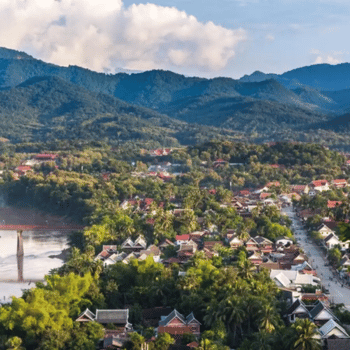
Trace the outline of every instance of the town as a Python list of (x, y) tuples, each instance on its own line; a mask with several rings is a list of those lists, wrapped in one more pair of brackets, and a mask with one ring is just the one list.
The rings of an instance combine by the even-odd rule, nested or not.
[[(2, 187), (10, 204), (26, 204), (73, 218), (86, 228), (72, 240), (70, 256), (63, 266), (44, 277), (46, 281), (0, 309), (0, 334), (24, 343), (27, 349), (109, 348), (174, 350), (199, 349), (350, 349), (350, 210), (349, 201), (350, 155), (333, 151), (319, 145), (296, 143), (271, 143), (260, 145), (215, 141), (185, 148), (123, 151), (117, 148), (76, 150), (39, 153), (28, 151), (0, 155)], [(35, 301), (43, 300), (53, 312), (46, 314)]]

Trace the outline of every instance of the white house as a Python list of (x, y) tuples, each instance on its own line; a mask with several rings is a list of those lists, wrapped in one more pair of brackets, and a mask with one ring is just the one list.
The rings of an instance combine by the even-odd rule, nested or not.
[(329, 321), (325, 323), (322, 327), (319, 328), (319, 332), (321, 336), (322, 340), (328, 338), (332, 336), (334, 337), (343, 339), (350, 338), (345, 329), (332, 319), (329, 320)]

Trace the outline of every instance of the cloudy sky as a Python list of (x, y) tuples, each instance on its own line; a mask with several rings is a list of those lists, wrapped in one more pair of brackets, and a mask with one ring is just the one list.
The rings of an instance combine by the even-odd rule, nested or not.
[(145, 1), (124, 0), (0, 0), (0, 46), (26, 51), (37, 58), (60, 65), (78, 65), (94, 70), (114, 73), (118, 67), (133, 70), (166, 69), (184, 74), (210, 77), (219, 76), (240, 77), (258, 70), (268, 73), (280, 73), (297, 67), (319, 63), (335, 64), (350, 61), (350, 2), (346, 0), (164, 0)]

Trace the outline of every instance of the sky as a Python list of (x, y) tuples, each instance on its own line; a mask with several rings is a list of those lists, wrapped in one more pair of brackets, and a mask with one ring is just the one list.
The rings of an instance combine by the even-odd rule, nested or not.
[(120, 68), (140, 71), (155, 69), (169, 70), (186, 75), (208, 77), (223, 76), (237, 78), (257, 70), (267, 73), (280, 73), (303, 66), (322, 63), (336, 64), (350, 61), (350, 1), (346, 0), (164, 0), (143, 1), (122, 0), (0, 0), (0, 46), (27, 52), (36, 58), (63, 66), (76, 65), (102, 72), (115, 73)]

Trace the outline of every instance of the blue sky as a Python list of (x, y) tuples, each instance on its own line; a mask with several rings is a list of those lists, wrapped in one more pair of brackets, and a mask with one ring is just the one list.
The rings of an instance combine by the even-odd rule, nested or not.
[[(247, 32), (247, 40), (241, 43), (235, 58), (224, 69), (219, 72), (226, 76), (239, 77), (257, 70), (269, 73), (279, 73), (299, 67), (319, 63), (328, 63), (332, 64), (350, 61), (350, 40), (348, 36), (350, 32), (350, 1), (342, 0), (238, 0), (218, 0), (214, 1), (206, 0), (179, 0), (175, 1), (163, 0), (157, 0), (156, 3), (163, 6), (175, 6), (179, 9), (193, 15), (203, 22), (210, 21), (228, 28), (235, 29), (241, 27)], [(142, 2), (125, 0), (125, 5)], [(210, 74), (218, 75), (218, 71)]]
[(0, 8), (0, 46), (23, 50), (41, 59), (62, 65), (75, 64), (95, 70), (114, 73), (118, 67), (135, 70), (166, 69), (185, 74), (210, 77), (219, 76), (240, 77), (258, 70), (268, 73), (279, 73), (299, 67), (319, 63), (334, 63), (349, 62), (350, 2), (343, 0), (207, 0), (156, 0), (152, 1), (112, 0), (1, 0)]

